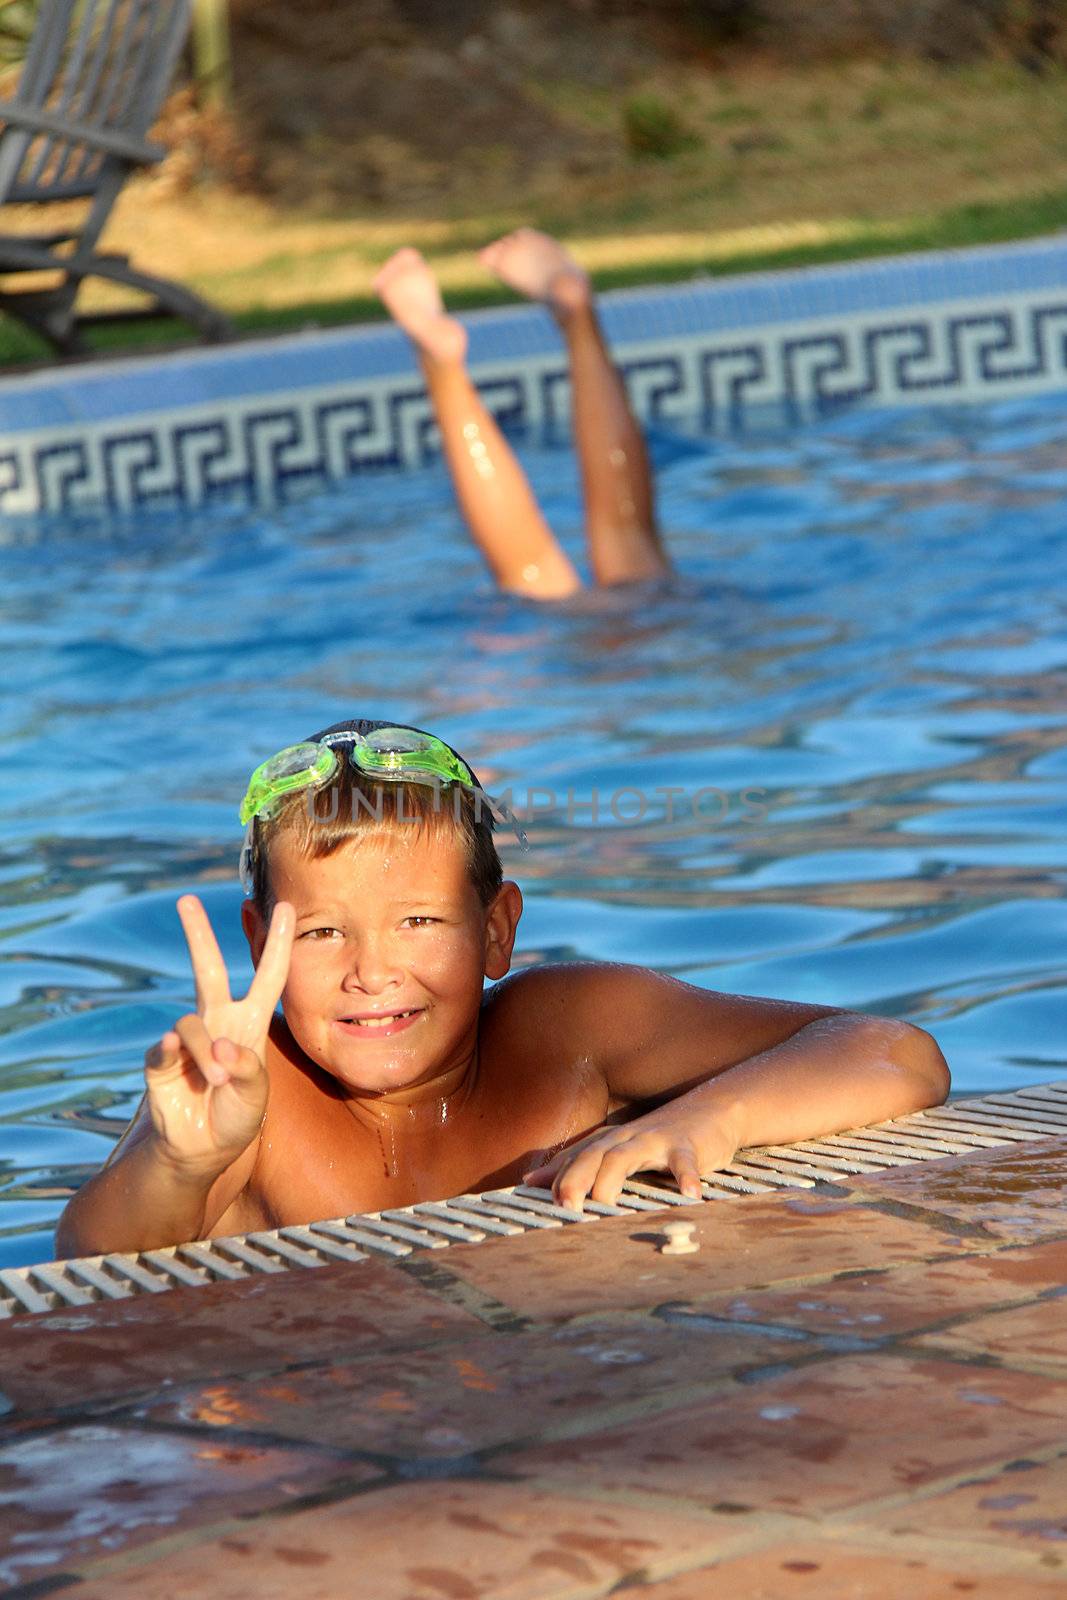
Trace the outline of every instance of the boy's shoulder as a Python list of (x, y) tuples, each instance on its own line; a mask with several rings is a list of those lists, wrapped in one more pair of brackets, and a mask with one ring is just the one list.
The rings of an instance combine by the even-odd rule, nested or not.
[(607, 988), (625, 986), (655, 976), (648, 969), (595, 960), (579, 960), (568, 962), (544, 962), (512, 972), (488, 990), (485, 1001), (486, 1008), (518, 1009), (524, 1011), (544, 1008), (553, 1009), (583, 996), (596, 994)]
[(483, 1063), (497, 1059), (509, 1063), (511, 1067), (549, 1062), (570, 1051), (580, 1030), (575, 1014), (602, 964), (591, 962), (572, 963), (546, 963), (513, 972), (489, 989), (484, 998), (479, 1028), (479, 1045)]
[(595, 1055), (598, 1043), (608, 1041), (622, 1015), (640, 1010), (666, 989), (680, 988), (676, 981), (643, 967), (591, 960), (540, 964), (512, 973), (488, 991), (483, 1006), (481, 1032), (509, 1049), (528, 1047), (539, 1055), (581, 1047)]
[(650, 1060), (658, 1061), (667, 1080), (676, 1066), (679, 1081), (696, 1068), (718, 1070), (779, 1043), (808, 1022), (832, 1013), (832, 1007), (710, 990), (645, 967), (609, 962), (581, 961), (529, 967), (500, 982), (485, 1000), (479, 1037), (494, 1058), (501, 1049), (527, 1064), (550, 1063), (553, 1059), (582, 1060), (615, 1081), (645, 1079)]

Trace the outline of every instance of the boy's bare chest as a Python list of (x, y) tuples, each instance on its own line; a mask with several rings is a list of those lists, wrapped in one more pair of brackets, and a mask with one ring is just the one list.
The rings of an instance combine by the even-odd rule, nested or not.
[(397, 1108), (372, 1118), (357, 1115), (342, 1101), (327, 1097), (300, 1078), (272, 1088), (271, 1103), (252, 1177), (239, 1203), (238, 1227), (271, 1226), (393, 1208), (517, 1182), (547, 1154), (596, 1125), (607, 1112), (601, 1088), (579, 1078), (573, 1085), (531, 1085), (530, 1092), (485, 1081), (461, 1103)]

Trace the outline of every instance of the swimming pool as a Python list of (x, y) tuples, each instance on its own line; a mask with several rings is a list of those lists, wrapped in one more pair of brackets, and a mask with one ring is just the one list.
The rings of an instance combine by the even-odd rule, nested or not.
[[(1067, 400), (1055, 398), (930, 413), (865, 414), (731, 440), (684, 430), (654, 438), (662, 520), (682, 578), (667, 596), (604, 593), (545, 608), (496, 596), (460, 526), (441, 467), (363, 480), (265, 514), (237, 508), (22, 523), (3, 549), (2, 661), (9, 694), (0, 717), (6, 780), (0, 806), (0, 1265), (44, 1259), (68, 1186), (97, 1165), (138, 1100), (143, 1051), (190, 1001), (190, 980), (173, 898), (193, 886), (204, 896), (239, 984), (248, 972), (238, 921), (236, 802), (257, 759), (315, 727), (358, 710), (435, 728), (470, 757), (490, 789), (510, 790), (530, 833), (525, 855), (504, 839), (506, 865), (527, 893), (518, 960), (602, 958), (646, 963), (710, 987), (819, 1000), (917, 1020), (938, 1036), (963, 1092), (1047, 1080), (1065, 1073), (1067, 672), (1064, 498), (1067, 491)], [(522, 452), (543, 502), (572, 553), (581, 552), (576, 477), (569, 453), (529, 443)]]

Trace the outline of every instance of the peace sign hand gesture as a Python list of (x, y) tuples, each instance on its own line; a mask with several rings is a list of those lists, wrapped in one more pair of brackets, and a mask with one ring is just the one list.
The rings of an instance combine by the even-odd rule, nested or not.
[(189, 948), (196, 985), (196, 1013), (184, 1016), (145, 1056), (145, 1073), (150, 1114), (161, 1151), (177, 1169), (202, 1180), (222, 1173), (254, 1139), (265, 1116), (269, 1085), (265, 1063), (268, 1028), (287, 978), (295, 925), (293, 907), (283, 901), (275, 906), (269, 932), (251, 987), (243, 999), (232, 999), (225, 963), (202, 902), (189, 894), (178, 899), (177, 907)]

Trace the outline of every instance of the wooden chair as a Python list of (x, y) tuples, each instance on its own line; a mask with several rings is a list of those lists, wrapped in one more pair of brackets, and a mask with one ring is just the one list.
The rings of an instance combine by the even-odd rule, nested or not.
[[(0, 287), (0, 311), (16, 316), (63, 354), (83, 354), (89, 347), (81, 333), (86, 326), (171, 316), (188, 321), (210, 342), (233, 336), (229, 321), (196, 294), (168, 280), (136, 270), (124, 256), (96, 251), (97, 241), (130, 171), (159, 162), (166, 151), (145, 138), (160, 108), (189, 27), (190, 0), (42, 0), (14, 100), (0, 103), (0, 205), (15, 202), (53, 203), (85, 198), (90, 203), (79, 228), (32, 235), (0, 234), (0, 277), (51, 270), (61, 275), (53, 287)], [(75, 304), (82, 282), (92, 275), (145, 292), (150, 304), (131, 310), (78, 314)]]

